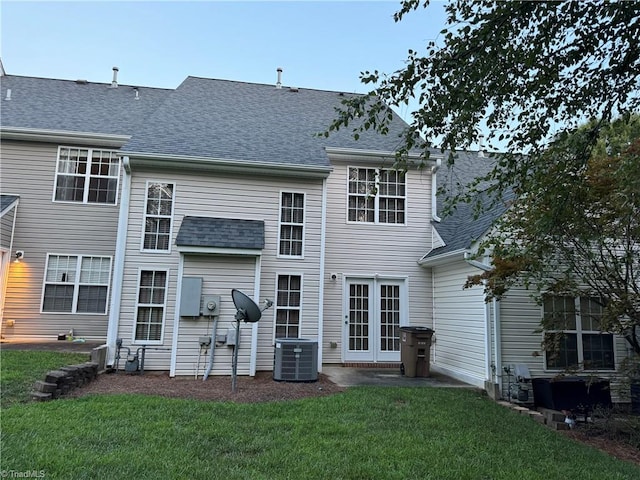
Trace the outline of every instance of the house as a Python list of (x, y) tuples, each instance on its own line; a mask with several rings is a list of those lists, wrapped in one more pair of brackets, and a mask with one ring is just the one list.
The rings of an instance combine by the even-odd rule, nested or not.
[[(356, 142), (346, 130), (326, 138), (318, 134), (328, 127), (346, 93), (190, 77), (174, 90), (118, 84), (116, 69), (111, 84), (3, 75), (1, 93), (3, 263), (5, 271), (1, 334), (6, 340), (53, 339), (72, 330), (74, 336), (108, 343), (110, 362), (114, 362), (117, 344), (134, 351), (146, 347), (145, 369), (169, 370), (172, 376), (201, 374), (208, 363), (212, 374), (229, 375), (233, 349), (223, 343), (232, 335), (236, 311), (230, 291), (237, 288), (259, 303), (271, 298), (273, 305), (258, 323), (241, 324), (238, 352), (238, 374), (273, 369), (275, 338), (296, 337), (318, 341), (318, 368), (327, 363), (392, 364), (400, 363), (399, 326), (432, 324), (431, 273), (416, 262), (432, 244), (432, 170), (400, 172), (390, 169), (404, 122), (396, 117), (388, 136), (366, 133)], [(200, 337), (223, 338), (212, 363)], [(18, 262), (9, 262), (18, 250), (25, 252)], [(187, 309), (195, 291), (198, 305)]]
[[(480, 251), (480, 245), (493, 228), (497, 219), (506, 212), (514, 197), (508, 191), (499, 202), (492, 202), (486, 191), (481, 191), (477, 199), (487, 207), (477, 217), (471, 204), (458, 204), (453, 213), (434, 225), (441, 240), (418, 262), (433, 274), (433, 327), (438, 338), (432, 347), (433, 362), (437, 370), (488, 391), (495, 398), (509, 398), (518, 387), (515, 375), (516, 366), (524, 366), (532, 378), (541, 377), (550, 378), (564, 373), (578, 363), (584, 366), (577, 373), (613, 379), (621, 361), (630, 354), (624, 338), (611, 334), (604, 334), (593, 327), (587, 317), (597, 317), (603, 310), (592, 298), (546, 297), (540, 306), (532, 297), (532, 293), (523, 286), (511, 288), (501, 300), (486, 301), (482, 286), (463, 289), (468, 277), (490, 269), (492, 261), (490, 253)], [(468, 153), (461, 153), (450, 171), (442, 171), (438, 176), (437, 183), (456, 193), (473, 179), (487, 174), (493, 165), (493, 159)], [(553, 357), (541, 349), (544, 332), (540, 332), (540, 322), (544, 315), (552, 313), (565, 315), (569, 324), (576, 325), (573, 330), (565, 332), (568, 342), (562, 343), (559, 357)]]
[[(172, 375), (229, 375), (236, 343), (239, 375), (273, 369), (276, 338), (299, 338), (317, 341), (317, 364), (397, 365), (401, 362), (399, 326), (426, 326), (435, 329), (430, 368), (489, 391), (494, 397), (508, 396), (512, 377), (505, 369), (524, 364), (533, 376), (553, 376), (565, 367), (550, 360), (541, 349), (542, 333), (536, 332), (545, 309), (576, 312), (575, 355), (598, 357), (597, 375), (611, 376), (626, 353), (623, 339), (599, 335), (599, 347), (584, 347), (593, 333), (585, 330), (579, 315), (581, 308), (594, 309), (588, 299), (561, 299), (539, 307), (524, 288), (513, 289), (504, 299), (487, 303), (481, 287), (462, 289), (467, 277), (491, 267), (491, 257), (477, 258), (479, 244), (509, 205), (500, 202), (476, 219), (468, 205), (459, 205), (453, 215), (439, 217), (435, 185), (462, 186), (488, 170), (491, 160), (472, 153), (460, 153), (453, 169), (440, 168), (442, 155), (435, 151), (427, 168), (400, 172), (390, 169), (405, 123), (395, 116), (388, 136), (365, 131), (356, 142), (347, 129), (326, 137), (317, 135), (329, 126), (346, 93), (194, 77), (188, 77), (175, 90), (118, 84), (115, 68), (112, 82), (102, 83), (2, 75), (0, 93), (1, 121), (0, 230), (1, 273), (0, 332), (6, 341), (55, 339), (66, 334), (108, 344), (108, 362), (114, 364), (119, 345), (133, 353), (145, 347), (145, 369), (167, 370)], [(240, 337), (234, 339), (237, 311), (231, 296), (232, 289), (240, 290), (262, 305), (273, 300), (259, 322), (240, 324)]]

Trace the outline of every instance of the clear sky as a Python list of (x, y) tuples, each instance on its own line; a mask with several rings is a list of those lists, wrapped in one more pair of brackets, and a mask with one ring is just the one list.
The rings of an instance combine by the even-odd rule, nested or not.
[(373, 70), (390, 73), (402, 67), (409, 48), (423, 52), (428, 41), (435, 38), (445, 25), (443, 4), (436, 1), (426, 10), (421, 9), (405, 17), (402, 22), (395, 23), (392, 16), (399, 9), (400, 1), (289, 1), (281, 2), (155, 1), (121, 1), (45, 2), (1, 0), (1, 57), (7, 74), (102, 82), (111, 82), (113, 65), (119, 67), (119, 84), (175, 88), (189, 75), (260, 83), (276, 83), (276, 67), (283, 67), (283, 85), (290, 86), (364, 93), (367, 89), (359, 80), (360, 71)]

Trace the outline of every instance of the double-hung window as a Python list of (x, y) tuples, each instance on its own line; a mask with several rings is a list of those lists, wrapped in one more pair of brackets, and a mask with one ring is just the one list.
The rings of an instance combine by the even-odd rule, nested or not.
[(90, 256), (82, 255), (48, 255), (46, 265), (42, 311), (54, 313), (82, 313), (105, 314), (107, 309), (107, 302), (111, 268), (111, 257)]
[(552, 348), (546, 352), (546, 363), (548, 369), (557, 369), (580, 368), (586, 370), (615, 370), (614, 345), (614, 339), (612, 334), (600, 331), (600, 321), (603, 311), (602, 301), (598, 298), (588, 297), (552, 296), (544, 296), (543, 302), (545, 331), (545, 343)]
[(169, 252), (173, 212), (174, 196), (174, 184), (170, 183), (154, 182), (147, 182), (144, 221), (144, 228), (142, 248), (143, 251)]
[(141, 270), (139, 280), (137, 307), (136, 314), (135, 341), (139, 343), (145, 343), (147, 342), (158, 343), (162, 342), (162, 337), (166, 305), (168, 274), (167, 270)]
[(404, 172), (391, 169), (380, 169), (356, 167), (348, 167), (348, 222), (396, 224), (404, 224), (406, 220), (406, 177)]
[(73, 202), (116, 205), (120, 170), (120, 159), (115, 151), (60, 146), (58, 150), (54, 197), (54, 201), (67, 202)]
[(275, 338), (298, 338), (300, 331), (301, 303), (302, 289), (302, 277), (299, 275), (278, 275), (277, 280), (277, 286), (275, 312), (276, 317), (275, 330)]
[(305, 196), (303, 193), (281, 192), (280, 213), (279, 246), (278, 252), (280, 256), (303, 257), (304, 232), (304, 220)]

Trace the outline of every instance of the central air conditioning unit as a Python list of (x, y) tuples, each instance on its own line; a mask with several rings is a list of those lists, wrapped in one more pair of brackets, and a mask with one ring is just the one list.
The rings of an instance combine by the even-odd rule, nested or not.
[(274, 368), (273, 378), (277, 381), (304, 382), (312, 382), (318, 380), (317, 355), (318, 347), (318, 343), (314, 340), (294, 338), (283, 338), (275, 340)]

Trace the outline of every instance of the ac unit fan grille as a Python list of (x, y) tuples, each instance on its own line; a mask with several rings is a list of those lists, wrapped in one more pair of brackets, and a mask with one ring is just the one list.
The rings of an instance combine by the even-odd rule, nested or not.
[(318, 380), (317, 358), (317, 341), (302, 339), (277, 339), (274, 358), (274, 380), (280, 381), (303, 382), (310, 382)]

